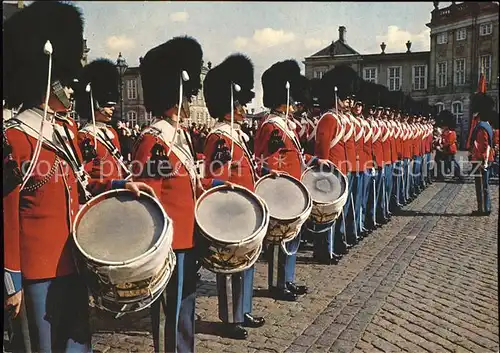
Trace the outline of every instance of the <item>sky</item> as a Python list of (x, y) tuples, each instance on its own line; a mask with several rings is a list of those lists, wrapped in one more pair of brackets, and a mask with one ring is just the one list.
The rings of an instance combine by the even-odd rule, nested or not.
[[(146, 55), (148, 50), (176, 36), (187, 35), (196, 38), (203, 48), (205, 65), (210, 60), (214, 67), (231, 54), (239, 52), (248, 56), (254, 64), (256, 97), (248, 106), (259, 111), (262, 104), (262, 90), (260, 80), (262, 73), (275, 62), (290, 59), (298, 60), (304, 74), (303, 60), (338, 39), (338, 26), (346, 26), (346, 42), (360, 54), (379, 53), (382, 40), (387, 44), (386, 53), (407, 51), (405, 44), (409, 39), (412, 43), (412, 51), (429, 50), (430, 43), (428, 23), (433, 9), (433, 2), (223, 2), (199, 1), (192, 2), (140, 1), (74, 1), (81, 8), (85, 19), (85, 36), (89, 49), (89, 61), (101, 57), (115, 61), (120, 51), (130, 66), (139, 66), (139, 57)], [(440, 8), (449, 6), (450, 2), (440, 2)]]

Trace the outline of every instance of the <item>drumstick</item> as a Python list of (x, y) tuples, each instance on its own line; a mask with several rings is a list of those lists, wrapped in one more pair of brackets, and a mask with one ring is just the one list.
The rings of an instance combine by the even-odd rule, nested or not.
[(172, 150), (172, 147), (175, 142), (175, 138), (179, 129), (180, 123), (180, 118), (181, 110), (183, 99), (183, 84), (184, 80), (185, 82), (189, 81), (189, 76), (187, 72), (183, 70), (180, 76), (179, 95), (179, 101), (178, 105), (177, 118), (176, 125), (172, 138), (169, 148), (169, 150), (167, 153), (167, 157), (169, 157)]
[[(234, 106), (234, 92), (235, 90), (237, 92), (241, 92), (241, 88), (238, 84), (232, 83), (231, 84), (230, 100), (231, 108), (231, 124), (230, 128), (231, 140), (231, 162), (233, 158), (234, 142), (233, 130), (234, 118), (234, 111), (235, 107)], [(234, 90), (233, 92), (233, 87), (235, 89)]]
[[(289, 81), (287, 81), (285, 86), (287, 93), (287, 102), (285, 120), (285, 129), (288, 129), (288, 116), (289, 112), (290, 96), (290, 85)], [(283, 142), (285, 142), (286, 136), (286, 131), (283, 135)]]
[(90, 96), (91, 111), (93, 123), (94, 135), (94, 141), (95, 151), (97, 154), (97, 147), (96, 128), (96, 124), (94, 107), (94, 103), (92, 91), (90, 82), (86, 87), (86, 92), (88, 92)]

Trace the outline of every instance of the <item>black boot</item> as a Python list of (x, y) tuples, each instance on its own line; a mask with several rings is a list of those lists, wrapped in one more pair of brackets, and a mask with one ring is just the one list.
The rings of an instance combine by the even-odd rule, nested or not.
[(288, 290), (296, 295), (303, 295), (307, 293), (308, 291), (308, 287), (304, 285), (296, 285), (296, 284), (292, 282), (288, 282), (287, 281), (286, 286)]
[(290, 301), (296, 301), (297, 299), (297, 295), (289, 290), (290, 289), (285, 289), (275, 288), (275, 287), (270, 289), (270, 291), (271, 297), (277, 300)]
[(245, 313), (244, 316), (244, 321), (243, 326), (247, 327), (256, 328), (263, 326), (265, 323), (265, 319), (261, 317), (252, 316), (251, 314), (247, 313)]
[(230, 338), (234, 339), (243, 340), (247, 338), (248, 334), (247, 330), (243, 328), (240, 324), (226, 324), (223, 330), (224, 332), (224, 336)]

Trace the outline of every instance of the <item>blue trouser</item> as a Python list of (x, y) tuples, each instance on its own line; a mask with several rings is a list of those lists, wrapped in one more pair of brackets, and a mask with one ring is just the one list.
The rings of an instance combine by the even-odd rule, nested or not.
[(401, 205), (402, 201), (400, 197), (403, 183), (403, 161), (396, 161), (394, 165), (394, 185), (395, 187), (393, 191), (394, 200), (395, 200), (397, 206)]
[(413, 193), (417, 193), (419, 191), (421, 184), (421, 174), (422, 162), (422, 158), (421, 156), (417, 156), (415, 157), (414, 168), (414, 178), (412, 186), (413, 186)]
[(195, 348), (195, 308), (196, 290), (197, 254), (194, 249), (175, 251), (177, 262), (172, 276), (166, 288), (159, 298), (153, 304), (151, 308), (151, 315), (153, 339), (155, 352), (176, 352), (174, 353), (194, 352)]
[[(332, 259), (336, 253), (335, 240), (336, 221), (326, 224), (318, 224), (311, 222), (308, 226), (308, 230), (313, 236), (314, 257), (317, 259), (320, 258), (328, 258)], [(341, 236), (338, 233), (337, 236)]]
[(385, 183), (386, 199), (384, 204), (387, 215), (390, 211), (389, 207), (391, 199), (392, 192), (393, 178), (393, 166), (392, 164), (388, 164), (384, 166)]
[(230, 275), (218, 274), (216, 276), (216, 282), (218, 295), (219, 315), (219, 319), (225, 323), (244, 323), (244, 313), (251, 313), (252, 307), (253, 290), (254, 266), (244, 271)]
[(456, 160), (455, 155), (453, 154), (447, 154), (445, 158), (445, 168), (446, 174), (450, 175), (449, 174), (453, 173), (453, 176), (457, 177), (461, 176), (461, 170), (460, 166)]
[(265, 253), (266, 258), (268, 262), (268, 285), (270, 289), (273, 288), (286, 289), (286, 282), (294, 282), (295, 277), (296, 253), (299, 247), (301, 239), (301, 232), (295, 237), (295, 238), (284, 245), (288, 254), (283, 249), (281, 244), (276, 245), (272, 244), (267, 246)]
[[(13, 333), (20, 340), (26, 340), (23, 334), (29, 336), (28, 341), (33, 352), (91, 352), (91, 337), (89, 319), (89, 297), (87, 287), (78, 275), (70, 275), (53, 279), (33, 280), (23, 280), (24, 296), (26, 315), (23, 319), (19, 316), (15, 320), (27, 319), (27, 327), (29, 332)], [(14, 352), (18, 349), (13, 346)]]
[(400, 179), (401, 185), (399, 189), (398, 203), (406, 203), (407, 201), (407, 192), (408, 176), (409, 160), (408, 158), (404, 158), (400, 163), (401, 169), (401, 177)]
[(354, 209), (354, 192), (356, 189), (357, 179), (356, 174), (351, 172), (347, 172), (348, 186), (348, 195), (346, 203), (344, 206), (343, 211), (344, 220), (340, 226), (340, 230), (341, 234), (344, 234), (346, 239), (348, 239), (348, 242), (352, 244), (354, 242), (352, 238), (357, 239), (357, 230), (356, 219)]
[(473, 170), (475, 170), (475, 181), (476, 195), (478, 207), (478, 211), (483, 212), (491, 212), (491, 200), (489, 190), (489, 178), (490, 170), (479, 167), (480, 168), (476, 168), (478, 162), (473, 162)]
[(367, 176), (365, 171), (357, 173), (358, 177), (356, 190), (355, 209), (355, 213), (357, 217), (356, 222), (358, 234), (363, 231), (364, 227), (364, 213), (366, 209), (365, 203), (367, 199), (366, 195), (367, 191), (367, 186), (369, 174)]
[(376, 187), (377, 199), (376, 206), (377, 212), (376, 219), (388, 218), (385, 205), (386, 203), (385, 180), (384, 168), (380, 167), (378, 170), (376, 179), (377, 189)]
[(424, 180), (423, 184), (425, 184), (429, 182), (430, 180), (431, 162), (431, 153), (426, 153), (424, 156), (424, 161), (423, 176)]
[(377, 192), (378, 172), (375, 168), (370, 173), (369, 181), (367, 189), (368, 189), (367, 211), (366, 216), (364, 220), (366, 224), (374, 225), (376, 223), (377, 215)]

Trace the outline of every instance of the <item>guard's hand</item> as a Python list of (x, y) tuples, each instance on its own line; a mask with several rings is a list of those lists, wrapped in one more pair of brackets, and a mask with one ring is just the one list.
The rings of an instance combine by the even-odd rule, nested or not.
[(282, 171), (272, 170), (271, 170), (269, 174), (271, 175), (271, 178), (276, 179), (277, 177), (281, 177), (283, 175), (288, 175), (288, 173)]
[(152, 187), (151, 187), (145, 183), (141, 182), (134, 182), (130, 181), (125, 184), (125, 189), (126, 189), (134, 193), (139, 197), (140, 195), (140, 191), (143, 191), (151, 195), (152, 197), (157, 198), (157, 197)]
[(12, 318), (15, 318), (19, 314), (21, 306), (23, 294), (23, 290), (20, 290), (20, 291), (6, 298), (4, 304), (4, 309), (5, 311), (9, 311)]
[(226, 186), (230, 188), (232, 190), (234, 190), (235, 184), (228, 181), (225, 181), (224, 184), (224, 186)]

